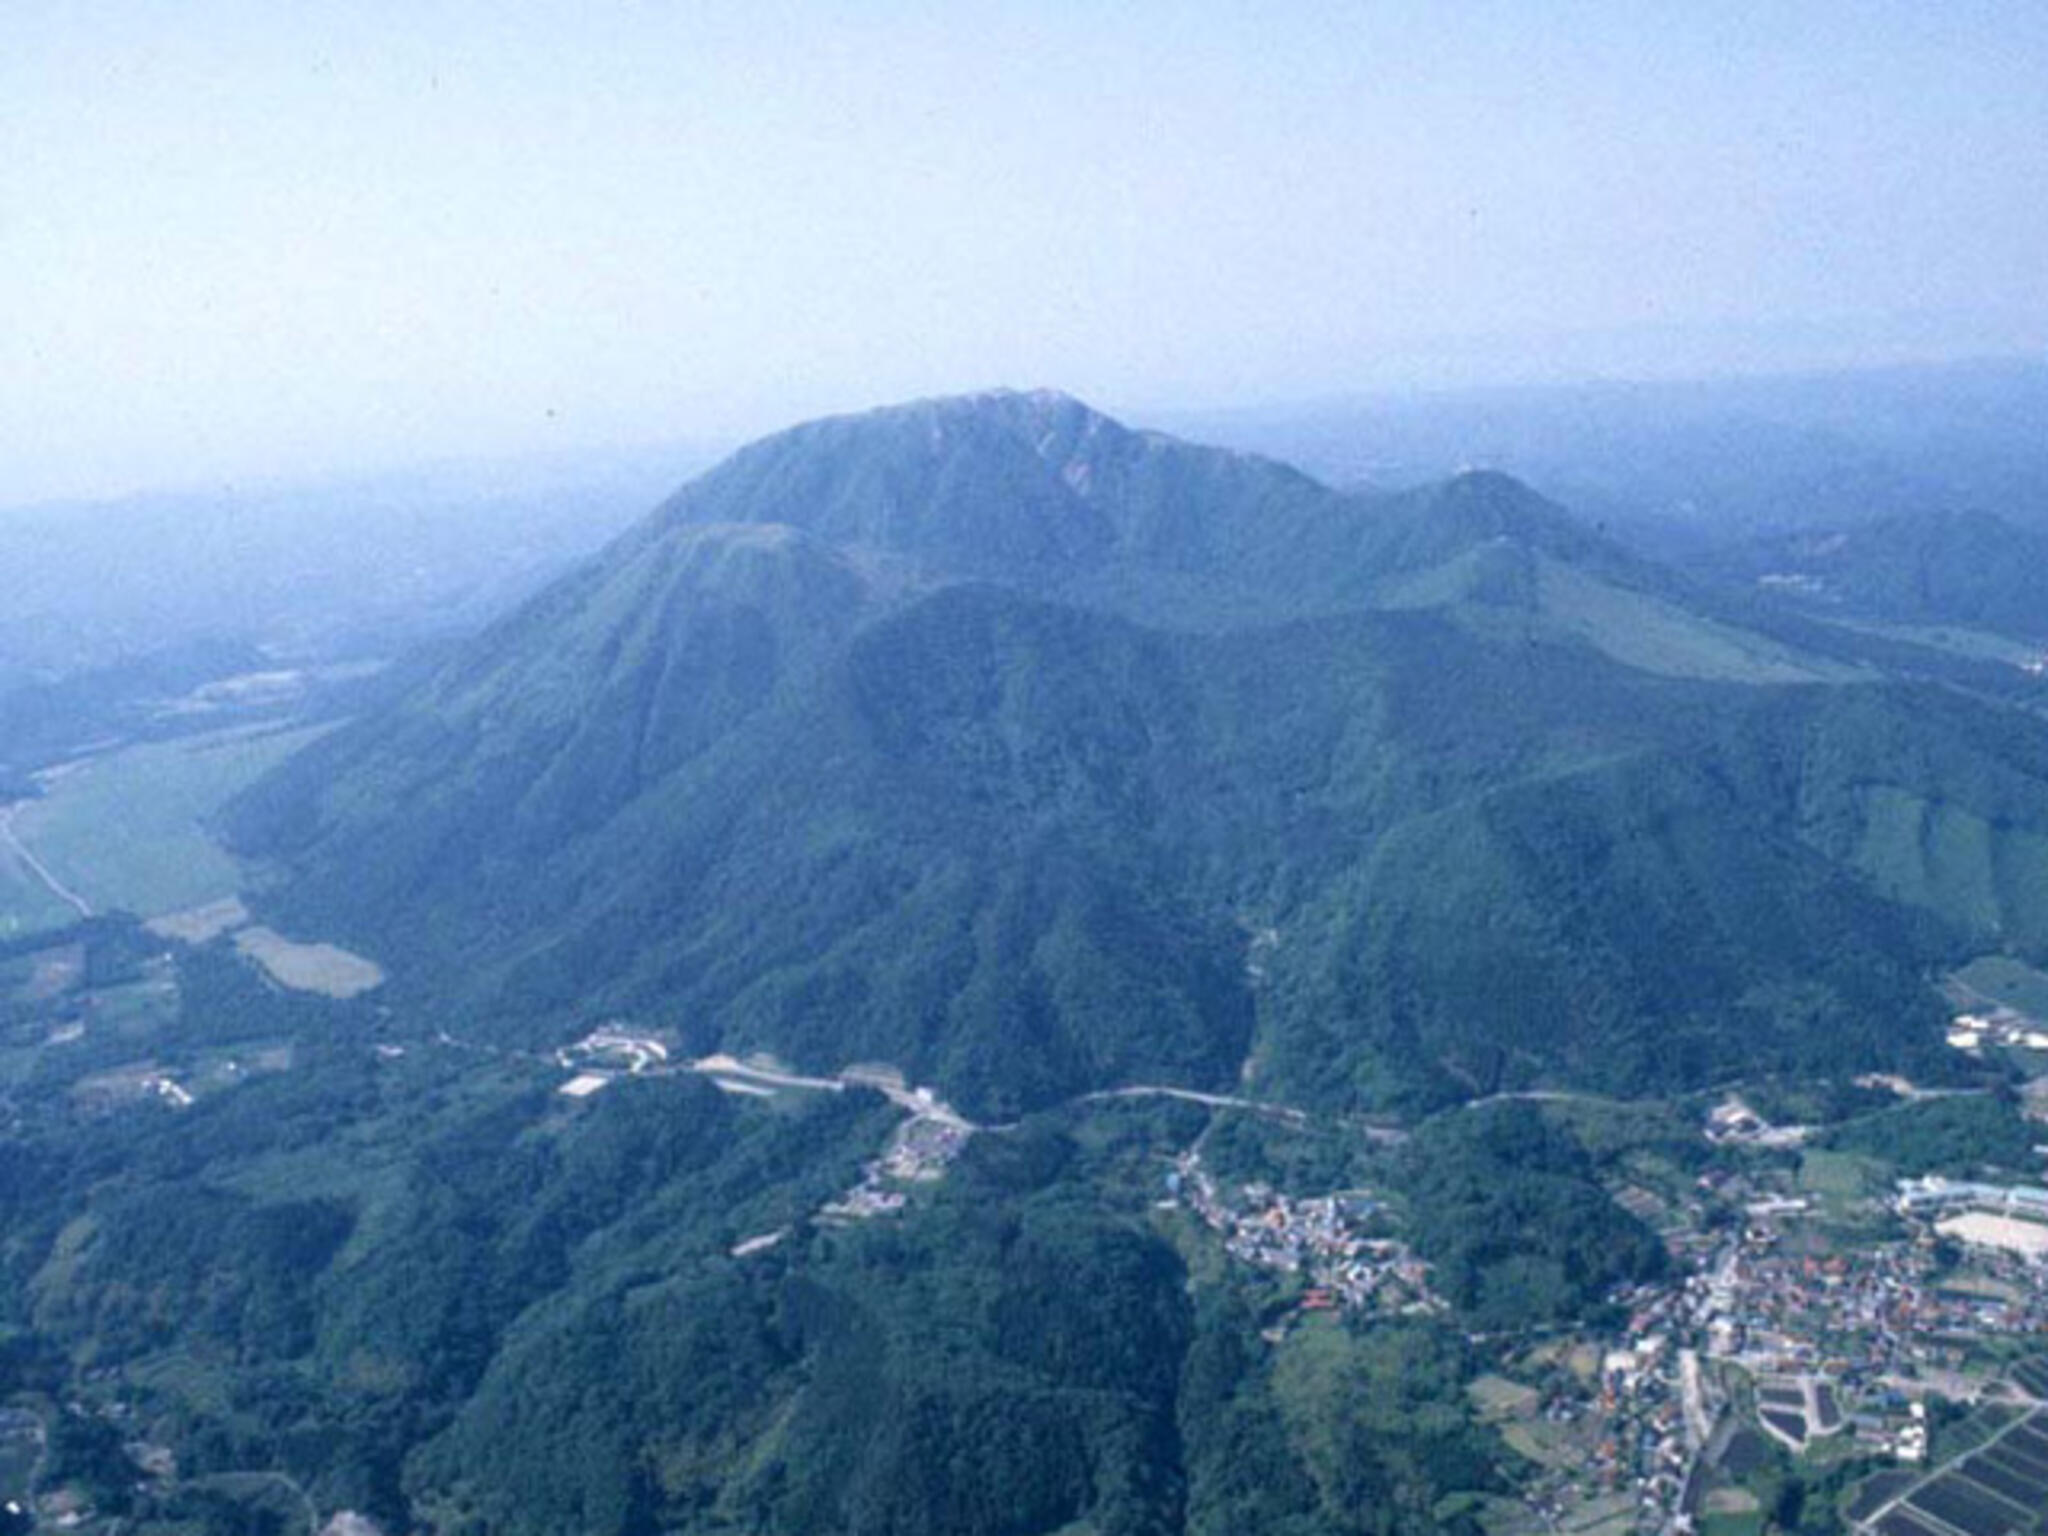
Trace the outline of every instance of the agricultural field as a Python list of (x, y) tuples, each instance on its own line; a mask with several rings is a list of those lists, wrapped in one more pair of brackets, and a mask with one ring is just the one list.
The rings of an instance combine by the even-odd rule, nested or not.
[(2048, 1355), (2036, 1357), (2015, 1368), (2011, 1373), (2014, 1380), (2024, 1389), (2038, 1399), (2048, 1400)]
[[(243, 729), (131, 746), (77, 763), (48, 778), (45, 798), (21, 803), (12, 813), (12, 830), (21, 843), (59, 882), (97, 910), (120, 908), (151, 918), (231, 895), (244, 884), (245, 870), (208, 835), (204, 823), (229, 797), (326, 728), (313, 727), (289, 731)], [(58, 926), (79, 916), (9, 850), (0, 846), (0, 934)]]
[(2048, 1531), (2048, 1411), (1994, 1425), (1984, 1422), (1990, 1432), (1968, 1451), (1926, 1477), (1905, 1484), (1894, 1472), (1881, 1490), (1865, 1488), (1851, 1507), (1861, 1530), (1874, 1536), (1920, 1536), (1924, 1532), (1954, 1532), (1961, 1536), (2039, 1536)]

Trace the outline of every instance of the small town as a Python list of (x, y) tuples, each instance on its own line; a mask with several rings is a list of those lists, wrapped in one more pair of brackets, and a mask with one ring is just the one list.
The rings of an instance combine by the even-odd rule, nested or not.
[(1714, 1515), (1742, 1516), (1758, 1508), (1743, 1481), (1773, 1445), (1792, 1455), (1876, 1458), (1902, 1469), (1884, 1496), (1859, 1515), (1858, 1529), (1886, 1536), (1987, 1536), (2022, 1531), (2048, 1500), (2048, 1464), (2020, 1463), (2001, 1503), (2015, 1524), (1928, 1517), (1923, 1490), (1939, 1504), (1961, 1471), (1945, 1465), (1929, 1434), (1932, 1419), (2004, 1411), (2001, 1433), (2024, 1429), (2018, 1418), (2048, 1400), (2048, 1371), (2028, 1351), (2048, 1348), (2048, 1189), (1903, 1179), (1885, 1207), (1899, 1234), (1888, 1238), (1829, 1232), (1820, 1205), (1763, 1171), (1701, 1178), (1693, 1219), (1714, 1209), (1739, 1217), (1717, 1233), (1691, 1218), (1666, 1235), (1678, 1267), (1669, 1280), (1616, 1293), (1628, 1322), (1590, 1369), (1594, 1348), (1532, 1350), (1523, 1365), (1571, 1363), (1575, 1369), (1543, 1373), (1548, 1390), (1528, 1404), (1550, 1434), (1523, 1438), (1551, 1467), (1526, 1493), (1539, 1529), (1607, 1535), (1700, 1531)]
[[(1673, 1263), (1667, 1279), (1618, 1289), (1610, 1298), (1621, 1322), (1613, 1333), (1477, 1340), (1497, 1361), (1471, 1388), (1475, 1406), (1536, 1469), (1520, 1489), (1521, 1520), (1496, 1523), (1503, 1536), (1659, 1536), (1759, 1528), (1758, 1475), (1774, 1458), (1895, 1470), (1870, 1475), (1851, 1501), (1856, 1531), (1881, 1536), (2018, 1536), (2048, 1503), (2048, 1458), (2028, 1459), (2026, 1438), (2048, 1425), (2048, 1188), (1920, 1176), (1842, 1200), (1801, 1177), (1810, 1128), (1775, 1125), (1738, 1097), (1709, 1109), (1700, 1133), (1709, 1146), (1744, 1155), (1716, 1160), (1673, 1199), (1622, 1186), (1615, 1197), (1658, 1229)], [(1187, 1210), (1220, 1239), (1229, 1259), (1289, 1282), (1294, 1308), (1266, 1337), (1276, 1344), (1304, 1313), (1371, 1316), (1444, 1312), (1425, 1265), (1397, 1236), (1397, 1213), (1369, 1189), (1297, 1197), (1264, 1183), (1220, 1180), (1193, 1148), (1172, 1160), (1161, 1207)], [(1985, 1444), (1972, 1451), (1956, 1425), (1979, 1426)], [(1911, 1086), (1871, 1083), (1912, 1100)]]

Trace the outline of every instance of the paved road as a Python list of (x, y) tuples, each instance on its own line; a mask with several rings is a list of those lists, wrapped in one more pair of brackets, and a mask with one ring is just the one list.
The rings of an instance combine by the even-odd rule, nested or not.
[(1683, 1403), (1689, 1450), (1696, 1456), (1703, 1451), (1711, 1434), (1712, 1424), (1706, 1408), (1699, 1355), (1695, 1349), (1685, 1349), (1680, 1357)]
[(1561, 1090), (1526, 1090), (1497, 1093), (1465, 1101), (1460, 1108), (1474, 1110), (1494, 1103), (1511, 1102), (1559, 1103), (1584, 1103), (1619, 1105), (1637, 1102), (1594, 1093)]
[(63, 884), (21, 840), (13, 825), (19, 805), (11, 805), (0, 811), (0, 839), (27, 868), (60, 900), (74, 908), (82, 919), (93, 917), (93, 910), (83, 897)]
[[(722, 1052), (651, 1068), (644, 1075), (657, 1076), (684, 1073), (720, 1079), (752, 1088), (839, 1092), (854, 1086), (872, 1088), (915, 1117), (938, 1121), (966, 1131), (1003, 1131), (1012, 1127), (976, 1124), (927, 1090), (885, 1080), (856, 1069), (830, 1077), (812, 1076), (746, 1062)], [(1282, 1120), (1293, 1125), (1307, 1125), (1314, 1117), (1308, 1112), (1285, 1104), (1165, 1085), (1139, 1084), (1085, 1093), (1067, 1103), (1083, 1103), (1149, 1097), (1170, 1098), (1207, 1107), (1234, 1109)], [(436, 1034), (441, 1044), (491, 1055), (509, 1055), (557, 1066), (555, 1057), (503, 1049), (455, 1037), (443, 1029)], [(1407, 1131), (1349, 1121), (1350, 1127), (1373, 1140), (1395, 1145), (1407, 1139)]]
[(843, 1091), (845, 1085), (839, 1078), (820, 1078), (752, 1065), (726, 1055), (714, 1055), (681, 1064), (681, 1070), (713, 1077), (725, 1077), (772, 1087), (784, 1087), (817, 1091)]
[(1298, 1124), (1306, 1123), (1309, 1118), (1305, 1111), (1268, 1102), (1160, 1085), (1135, 1085), (1083, 1094), (1077, 1102), (1101, 1101), (1120, 1098), (1165, 1097), (1215, 1108), (1232, 1108), (1263, 1114)]

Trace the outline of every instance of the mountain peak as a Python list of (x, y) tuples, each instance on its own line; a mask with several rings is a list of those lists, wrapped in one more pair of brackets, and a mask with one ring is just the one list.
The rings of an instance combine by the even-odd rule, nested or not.
[[(924, 430), (926, 447), (935, 454), (985, 442), (993, 432), (1014, 440), (1064, 476), (1076, 462), (1102, 453), (1167, 439), (1134, 430), (1069, 393), (1051, 388), (1018, 389), (1001, 387), (960, 395), (936, 397), (885, 408), (849, 419), (888, 431), (907, 423)], [(1069, 475), (1073, 488), (1086, 494), (1086, 474)]]
[(1064, 391), (1000, 389), (921, 400), (805, 423), (746, 447), (674, 496), (658, 516), (661, 526), (770, 522), (799, 526), (829, 544), (883, 556), (931, 575), (1020, 581), (1035, 586), (1095, 571), (1122, 558), (1154, 562), (1164, 549), (1206, 547), (1212, 509), (1329, 498), (1331, 493), (1284, 465), (1129, 428)]
[(658, 514), (661, 526), (775, 523), (798, 527), (829, 544), (903, 560), (934, 571), (974, 577), (1011, 576), (1075, 568), (1102, 554), (1115, 536), (1101, 513), (1089, 505), (1067, 465), (1078, 441), (1127, 437), (1124, 429), (1067, 396), (1048, 391), (992, 393), (924, 400), (806, 423), (751, 444), (678, 493)]
[(1517, 478), (1495, 469), (1468, 469), (1444, 481), (1393, 496), (1387, 505), (1398, 510), (1424, 549), (1440, 555), (1458, 546), (1492, 540), (1510, 540), (1565, 559), (1628, 563), (1618, 550), (1571, 514)]
[(1075, 426), (1121, 432), (1130, 430), (1069, 392), (1047, 387), (1023, 389), (1001, 386), (964, 393), (925, 397), (816, 419), (793, 427), (766, 440), (805, 434), (889, 433), (907, 428), (946, 428), (977, 424), (996, 427), (1032, 439), (1046, 432)]

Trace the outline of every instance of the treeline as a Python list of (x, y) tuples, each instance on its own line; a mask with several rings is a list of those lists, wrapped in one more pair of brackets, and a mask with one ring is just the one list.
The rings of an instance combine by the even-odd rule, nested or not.
[(1996, 1173), (2032, 1175), (2040, 1163), (2034, 1149), (2043, 1134), (2021, 1115), (2009, 1092), (1998, 1091), (1919, 1100), (1853, 1120), (1829, 1133), (1824, 1144), (1831, 1149), (1859, 1154), (1888, 1164), (1903, 1176), (1914, 1177), (1937, 1173), (1954, 1177)]

